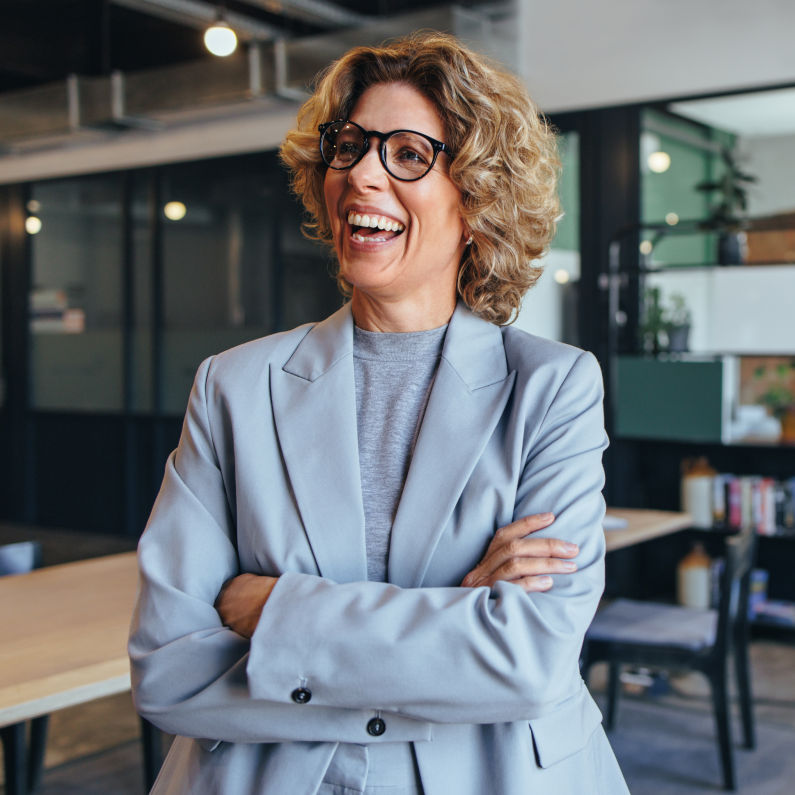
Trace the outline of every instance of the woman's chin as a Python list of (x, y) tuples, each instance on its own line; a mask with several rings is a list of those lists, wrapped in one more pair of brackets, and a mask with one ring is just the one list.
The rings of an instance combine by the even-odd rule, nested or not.
[(374, 257), (361, 258), (356, 256), (342, 264), (341, 272), (347, 281), (356, 289), (369, 294), (379, 294), (390, 289), (400, 277), (393, 263), (385, 262)]

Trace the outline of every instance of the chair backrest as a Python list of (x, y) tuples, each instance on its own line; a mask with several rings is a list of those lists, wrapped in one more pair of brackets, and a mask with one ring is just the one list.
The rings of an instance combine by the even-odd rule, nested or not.
[(754, 564), (756, 549), (756, 535), (753, 530), (744, 530), (736, 535), (728, 537), (726, 541), (726, 552), (723, 572), (721, 578), (721, 589), (718, 610), (718, 621), (715, 650), (719, 654), (725, 654), (731, 646), (733, 638), (747, 631), (748, 602), (750, 591), (750, 575)]
[(28, 541), (0, 546), (0, 576), (27, 573), (42, 566), (42, 548), (40, 543), (35, 541)]

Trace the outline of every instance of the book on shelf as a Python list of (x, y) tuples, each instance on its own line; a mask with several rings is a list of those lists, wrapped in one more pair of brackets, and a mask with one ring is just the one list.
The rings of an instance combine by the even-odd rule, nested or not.
[(720, 473), (713, 476), (710, 493), (712, 516), (712, 527), (716, 529), (739, 529), (751, 527), (760, 535), (795, 535), (795, 478), (780, 480), (768, 477), (752, 476), (738, 476), (726, 473)]

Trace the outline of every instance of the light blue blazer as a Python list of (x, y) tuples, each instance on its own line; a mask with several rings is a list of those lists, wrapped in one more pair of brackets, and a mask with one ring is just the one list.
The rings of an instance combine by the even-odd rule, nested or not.
[[(162, 487), (139, 547), (140, 585), (129, 645), (135, 706), (143, 716), (177, 737), (153, 791), (159, 795), (314, 795), (338, 743), (413, 742), (425, 795), (624, 795), (628, 791), (601, 726), (601, 715), (581, 680), (578, 663), (582, 641), (603, 590), (603, 421), (601, 372), (592, 354), (484, 322), (459, 303), (453, 316), (392, 531), (387, 583), (367, 582), (364, 519), (358, 459), (351, 310), (348, 305), (324, 321), (248, 343), (205, 361), (197, 372), (178, 449), (169, 458)], [(549, 592), (528, 594), (509, 582), (475, 589), (458, 587), (466, 573), (481, 559), (496, 529), (520, 517), (547, 511), (556, 513), (555, 525), (539, 534), (579, 543), (578, 572), (555, 577)], [(250, 642), (223, 626), (213, 605), (223, 583), (243, 571), (280, 577)], [(379, 738), (367, 733), (368, 722), (380, 715), (387, 727)], [(310, 703), (296, 704), (290, 695), (301, 686), (311, 691)]]

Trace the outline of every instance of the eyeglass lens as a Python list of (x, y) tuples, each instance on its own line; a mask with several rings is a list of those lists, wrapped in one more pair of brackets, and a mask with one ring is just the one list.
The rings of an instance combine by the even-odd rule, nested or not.
[[(387, 170), (398, 179), (413, 180), (425, 175), (433, 165), (434, 149), (430, 142), (420, 135), (410, 132), (398, 132), (387, 137), (385, 154)], [(358, 127), (344, 123), (337, 123), (328, 128), (323, 137), (322, 155), (326, 163), (333, 168), (338, 169), (350, 168), (360, 156), (365, 145), (364, 135)]]

